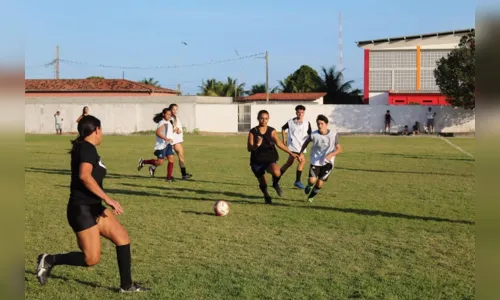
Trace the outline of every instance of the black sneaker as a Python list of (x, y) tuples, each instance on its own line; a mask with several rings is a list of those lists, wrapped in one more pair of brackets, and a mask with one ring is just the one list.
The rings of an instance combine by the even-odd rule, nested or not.
[(265, 196), (265, 203), (268, 204), (272, 204), (272, 199), (270, 195), (266, 195), (268, 196)]
[(182, 180), (184, 180), (188, 179), (192, 177), (192, 174), (187, 173), (184, 175), (182, 175)]
[(276, 191), (279, 196), (282, 197), (283, 195), (283, 191), (279, 184), (274, 184), (273, 187)]
[(151, 177), (154, 177), (156, 168), (157, 167), (151, 166), (149, 168), (149, 173)]
[(123, 293), (141, 292), (147, 291), (151, 291), (151, 288), (149, 288), (143, 287), (137, 284), (138, 283), (133, 283), (129, 288), (123, 289), (125, 288), (120, 288), (120, 292)]
[(139, 172), (143, 167), (144, 165), (144, 160), (142, 158), (140, 159), (139, 160), (137, 168)]
[(46, 261), (46, 257), (50, 254), (40, 254), (37, 259), (37, 278), (40, 283), (40, 284), (45, 285), (50, 275), (51, 269), (54, 267)]

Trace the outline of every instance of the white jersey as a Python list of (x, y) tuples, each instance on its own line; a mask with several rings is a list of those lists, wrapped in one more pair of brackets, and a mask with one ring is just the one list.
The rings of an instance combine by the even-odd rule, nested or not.
[(338, 144), (338, 135), (336, 132), (329, 130), (327, 134), (323, 135), (317, 130), (312, 133), (310, 137), (312, 145), (310, 157), (311, 165), (318, 166), (323, 166), (327, 163), (334, 163), (335, 157), (328, 161), (326, 158), (327, 155), (335, 151)]
[[(170, 121), (165, 121), (167, 120), (163, 119), (158, 123), (157, 129), (165, 125), (163, 133), (167, 138), (172, 139), (173, 139), (173, 126)], [(154, 149), (157, 150), (161, 150), (167, 147), (167, 145), (172, 143), (169, 143), (163, 139), (157, 136), (156, 137), (156, 141)]]
[(430, 120), (434, 119), (434, 114), (431, 112), (427, 112), (427, 119)]
[(61, 124), (62, 122), (62, 116), (60, 115), (56, 115), (54, 116), (55, 118), (55, 124)]
[[(299, 153), (304, 143), (307, 139), (311, 133), (311, 126), (309, 121), (303, 120), (300, 124), (296, 118), (292, 118), (285, 123), (282, 127), (282, 131), (288, 129), (288, 136), (287, 140), (288, 148), (290, 151)], [(303, 151), (306, 153), (306, 150)]]
[(174, 124), (174, 129), (177, 128), (178, 128), (182, 131), (179, 133), (173, 133), (173, 145), (184, 142), (183, 141), (183, 128), (181, 123), (178, 117), (172, 117), (171, 121), (172, 120)]

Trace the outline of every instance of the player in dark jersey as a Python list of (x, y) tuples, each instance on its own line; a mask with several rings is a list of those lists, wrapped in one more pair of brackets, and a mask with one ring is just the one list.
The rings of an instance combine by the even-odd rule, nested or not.
[(391, 121), (395, 123), (395, 122), (390, 113), (390, 110), (387, 110), (385, 116), (384, 115), (385, 121), (385, 133), (390, 133), (390, 131)]
[[(46, 283), (54, 266), (60, 265), (79, 266), (83, 267), (95, 265), (99, 262), (101, 249), (100, 236), (104, 237), (115, 244), (120, 278), (120, 292), (136, 292), (150, 290), (132, 282), (131, 273), (131, 262), (130, 241), (128, 233), (120, 223), (115, 216), (123, 213), (123, 209), (119, 203), (108, 196), (103, 190), (103, 180), (106, 174), (106, 168), (97, 151), (96, 146), (100, 145), (102, 138), (101, 121), (91, 115), (82, 117), (78, 124), (79, 136), (72, 142), (73, 146), (71, 152), (71, 174), (70, 195), (67, 207), (67, 218), (69, 223), (76, 235), (78, 246), (82, 252), (72, 252), (61, 254), (42, 254), (38, 255), (37, 277), (42, 286)], [(103, 206), (101, 201), (105, 202), (112, 210)]]
[(280, 171), (280, 167), (277, 163), (279, 157), (276, 146), (296, 159), (300, 159), (298, 155), (292, 152), (277, 138), (276, 131), (274, 128), (267, 125), (269, 118), (269, 113), (265, 110), (261, 110), (258, 114), (259, 125), (251, 129), (248, 135), (247, 150), (251, 152), (250, 159), (250, 165), (253, 173), (258, 180), (260, 188), (267, 204), (272, 204), (272, 199), (267, 190), (267, 182), (265, 176), (266, 171), (273, 176), (273, 186), (280, 197), (284, 194), (279, 184), (279, 179), (281, 175)]

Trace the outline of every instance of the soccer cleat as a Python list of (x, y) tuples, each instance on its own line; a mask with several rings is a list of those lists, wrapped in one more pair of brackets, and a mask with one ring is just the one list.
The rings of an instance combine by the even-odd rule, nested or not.
[(125, 288), (120, 288), (120, 292), (123, 293), (141, 292), (147, 291), (151, 291), (151, 288), (147, 288), (139, 285), (137, 283), (133, 283), (129, 288), (123, 289)]
[(265, 203), (268, 204), (272, 204), (272, 199), (270, 195), (268, 195), (264, 197), (265, 199)]
[(139, 160), (137, 168), (139, 172), (143, 167), (144, 165), (144, 160), (142, 158), (140, 159)]
[(182, 180), (184, 180), (188, 179), (192, 177), (192, 174), (186, 173), (186, 175), (182, 175)]
[(273, 187), (276, 191), (279, 196), (282, 197), (283, 195), (283, 191), (279, 184), (274, 184)]
[(296, 181), (294, 184), (294, 186), (300, 189), (304, 189), (305, 188), (303, 184), (299, 181)]
[(314, 200), (314, 198), (309, 198), (307, 199), (309, 203), (310, 201), (312, 203)]
[(166, 182), (174, 182), (175, 181), (173, 177), (169, 177), (171, 178), (166, 178)]
[(304, 192), (305, 192), (306, 195), (309, 195), (310, 194), (312, 190), (312, 186), (308, 184), (305, 188)]
[(154, 166), (150, 166), (149, 169), (149, 173), (151, 177), (154, 177), (156, 168)]
[(40, 284), (45, 285), (50, 275), (51, 269), (54, 267), (46, 261), (46, 256), (47, 258), (48, 254), (40, 254), (37, 259), (37, 264), (38, 262), (37, 269), (37, 278), (40, 283)]

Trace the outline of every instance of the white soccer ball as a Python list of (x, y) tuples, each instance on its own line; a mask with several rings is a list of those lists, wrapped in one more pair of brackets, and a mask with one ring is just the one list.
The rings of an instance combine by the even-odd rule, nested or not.
[(229, 205), (226, 201), (220, 200), (214, 204), (214, 211), (217, 216), (226, 216), (229, 212)]

